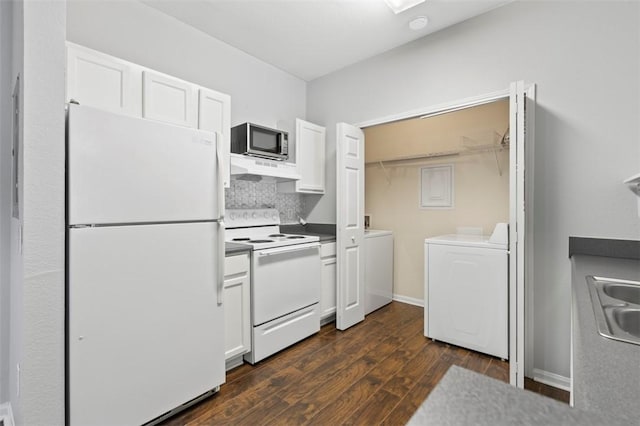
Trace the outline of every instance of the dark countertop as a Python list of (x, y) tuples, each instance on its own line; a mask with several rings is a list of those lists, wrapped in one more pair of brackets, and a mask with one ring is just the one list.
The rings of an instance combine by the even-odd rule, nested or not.
[(426, 400), (418, 409), (408, 423), (413, 426), (434, 425), (534, 425), (628, 425), (630, 421), (602, 413), (576, 409), (560, 402), (529, 391), (516, 388), (508, 384), (457, 366), (452, 366)]
[(251, 247), (247, 245), (227, 242), (225, 244), (225, 255), (227, 256), (251, 251)]
[(573, 255), (571, 260), (572, 268), (572, 333), (573, 355), (572, 360), (573, 382), (573, 398), (575, 407), (603, 412), (625, 415), (636, 419), (640, 418), (640, 346), (603, 337), (598, 332), (593, 308), (586, 279), (587, 274), (603, 277), (640, 281), (640, 260), (584, 255)]
[(294, 224), (282, 225), (280, 227), (281, 232), (304, 235), (313, 235), (319, 237), (321, 243), (331, 242), (336, 240), (336, 231), (335, 224), (324, 224), (308, 223), (305, 225)]
[(581, 255), (601, 256), (618, 258), (622, 258), (640, 260), (640, 241), (632, 240), (611, 239), (582, 237), (569, 237), (569, 257), (580, 254)]

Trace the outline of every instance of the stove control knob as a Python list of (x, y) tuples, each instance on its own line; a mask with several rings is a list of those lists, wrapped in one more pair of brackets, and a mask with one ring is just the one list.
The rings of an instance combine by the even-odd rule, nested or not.
[(229, 216), (230, 220), (235, 220), (236, 218), (236, 214), (233, 212), (231, 212)]
[(269, 212), (265, 212), (263, 216), (264, 216), (265, 219), (268, 219), (269, 217)]
[(243, 219), (246, 220), (248, 219), (248, 213), (246, 212), (244, 212), (242, 216)]
[(255, 212), (253, 212), (252, 217), (254, 219), (258, 218), (257, 217), (257, 213)]
[(272, 220), (275, 221), (276, 221), (278, 217), (277, 218), (277, 214), (274, 213), (272, 216)]

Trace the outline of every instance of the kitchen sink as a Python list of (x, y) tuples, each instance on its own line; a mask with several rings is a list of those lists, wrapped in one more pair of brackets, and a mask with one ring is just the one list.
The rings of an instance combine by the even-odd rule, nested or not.
[(640, 345), (640, 282), (593, 276), (586, 277), (599, 334), (607, 338), (633, 344)]
[(620, 300), (629, 303), (633, 304), (640, 305), (640, 286), (637, 282), (634, 286), (634, 284), (613, 283), (604, 283), (602, 287), (604, 293), (612, 298)]
[(613, 317), (617, 325), (623, 330), (635, 337), (640, 339), (640, 309), (623, 309), (617, 308), (613, 310)]

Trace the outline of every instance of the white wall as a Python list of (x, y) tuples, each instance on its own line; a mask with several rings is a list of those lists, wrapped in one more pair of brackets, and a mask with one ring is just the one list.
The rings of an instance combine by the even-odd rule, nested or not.
[(72, 1), (68, 3), (67, 26), (67, 40), (231, 95), (231, 115), (232, 125), (248, 121), (274, 127), (279, 126), (284, 130), (293, 131), (296, 117), (305, 118), (306, 82), (288, 74), (179, 21), (139, 2), (129, 1)]
[[(535, 233), (534, 290), (534, 368), (568, 377), (570, 357), (570, 264), (568, 258), (568, 239), (569, 235), (640, 239), (640, 228), (634, 195), (620, 182), (625, 178), (640, 171), (640, 132), (638, 121), (640, 114), (640, 3), (611, 1), (559, 2), (517, 2), (309, 83), (307, 95), (307, 119), (327, 126), (327, 157), (335, 159), (335, 122), (342, 121), (356, 123), (506, 89), (510, 81), (523, 80), (538, 84), (535, 135), (535, 208), (533, 215)], [(308, 221), (335, 222), (335, 165), (327, 166), (328, 193), (312, 208)]]
[(12, 2), (0, 2), (0, 98), (2, 102), (0, 106), (0, 247), (0, 402), (7, 401), (9, 397), (9, 384), (10, 310), (10, 271), (11, 179), (11, 121), (12, 113), (11, 92), (13, 71), (12, 50), (13, 11)]
[[(10, 267), (9, 366), (9, 384), (6, 397), (11, 401), (16, 424), (64, 424), (64, 77), (65, 3), (57, 0), (33, 2), (12, 2), (12, 66), (9, 80), (12, 87), (16, 75), (20, 73), (21, 109), (21, 121), (20, 125), (22, 166), (21, 177), (21, 220), (11, 219)], [(3, 138), (3, 153), (10, 141)], [(7, 212), (3, 207), (2, 218), (4, 224)], [(20, 364), (20, 375), (16, 372)]]

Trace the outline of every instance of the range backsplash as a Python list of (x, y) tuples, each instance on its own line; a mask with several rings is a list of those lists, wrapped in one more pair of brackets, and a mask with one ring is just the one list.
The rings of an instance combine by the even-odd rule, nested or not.
[(225, 190), (225, 202), (226, 208), (232, 209), (249, 208), (274, 208), (278, 210), (280, 214), (280, 220), (282, 224), (289, 224), (298, 223), (298, 217), (303, 215), (304, 207), (302, 194), (294, 193), (278, 193), (276, 182), (256, 182), (232, 178), (230, 188)]

